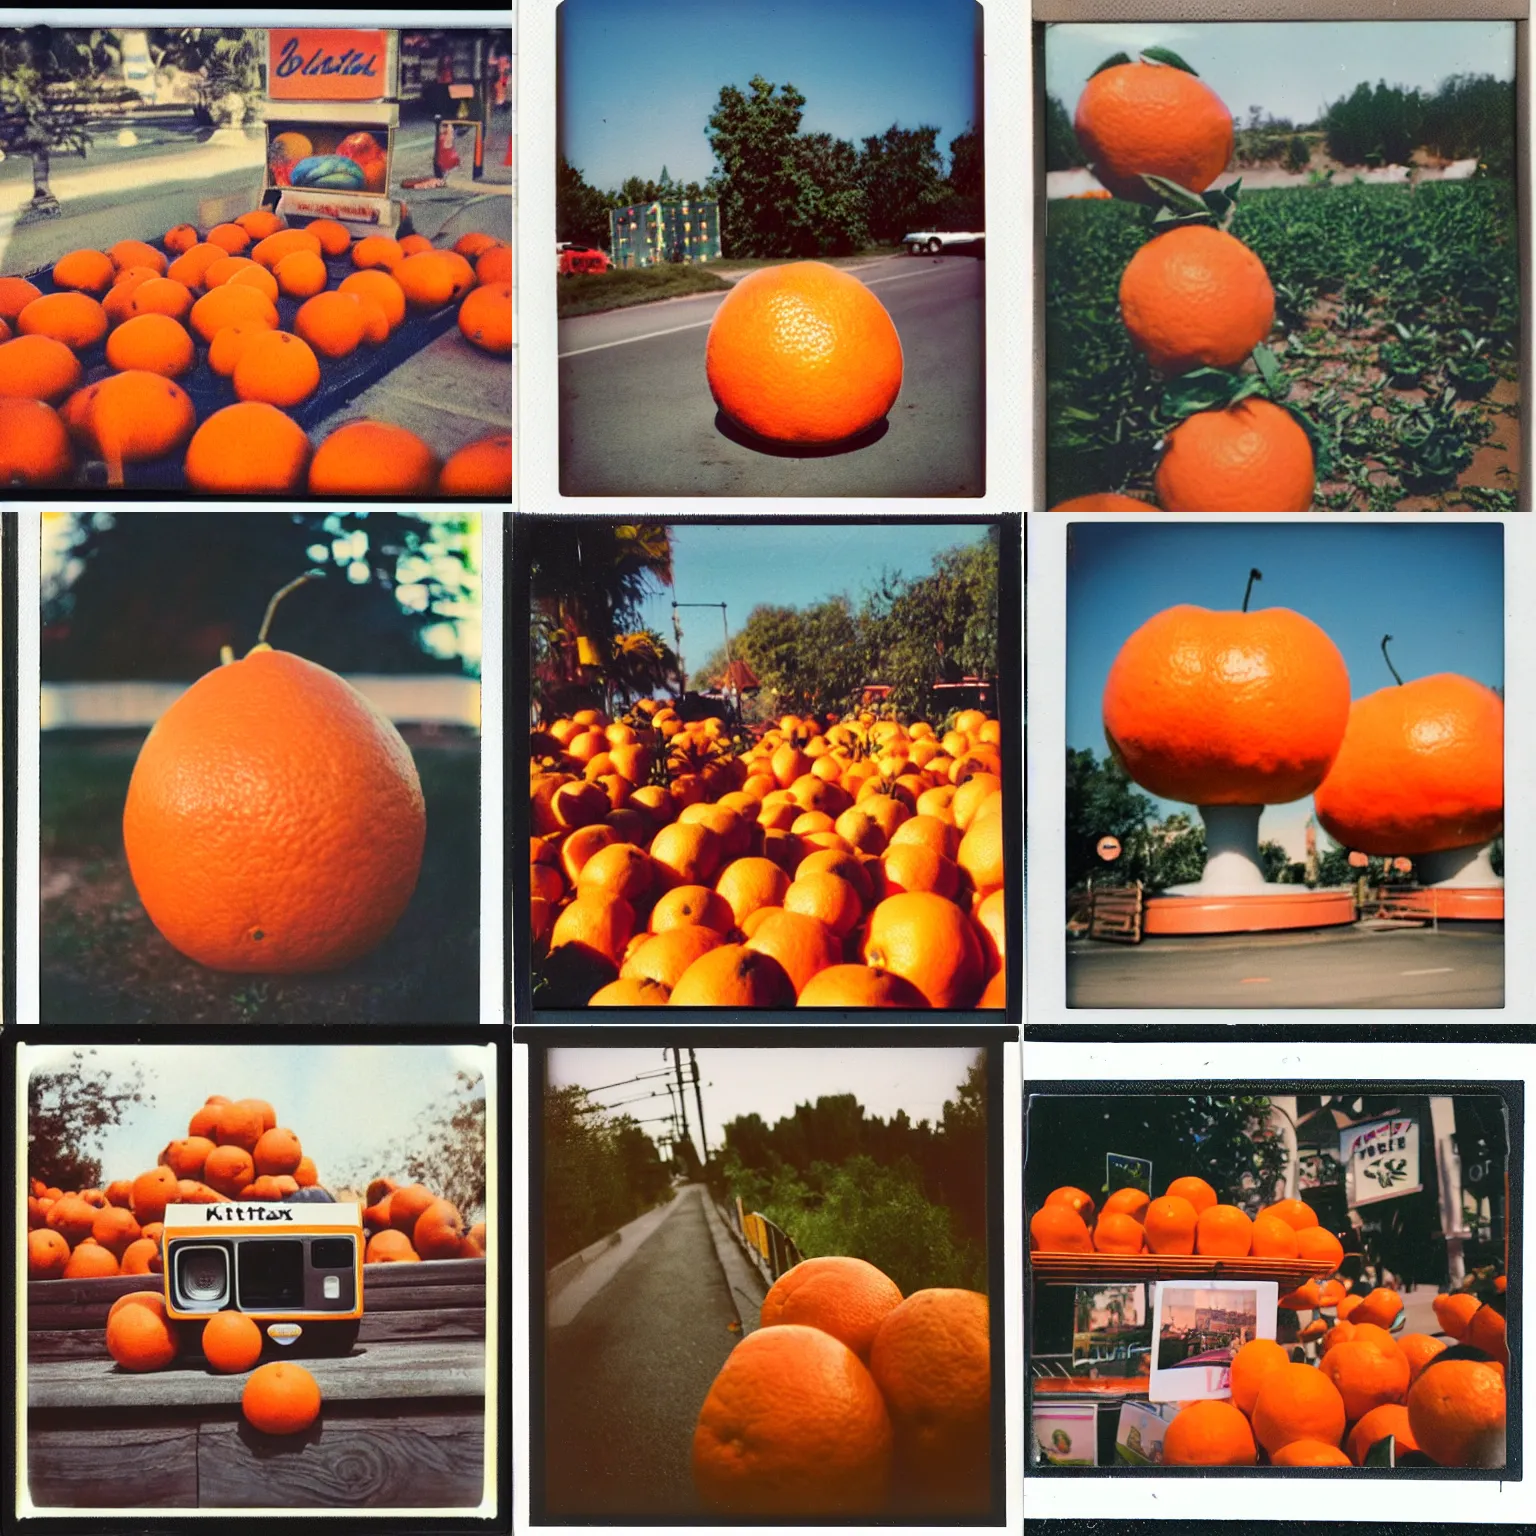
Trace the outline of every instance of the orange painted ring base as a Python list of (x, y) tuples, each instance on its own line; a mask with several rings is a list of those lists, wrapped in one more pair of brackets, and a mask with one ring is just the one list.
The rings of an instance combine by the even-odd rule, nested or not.
[(1352, 890), (1312, 890), (1300, 886), (1293, 891), (1267, 891), (1253, 895), (1156, 897), (1146, 900), (1143, 915), (1143, 933), (1147, 936), (1182, 936), (1289, 930), (1351, 924), (1356, 916)]
[(1433, 898), (1435, 917), (1439, 920), (1474, 920), (1502, 922), (1504, 918), (1504, 887), (1451, 887), (1429, 886), (1417, 893), (1420, 898)]

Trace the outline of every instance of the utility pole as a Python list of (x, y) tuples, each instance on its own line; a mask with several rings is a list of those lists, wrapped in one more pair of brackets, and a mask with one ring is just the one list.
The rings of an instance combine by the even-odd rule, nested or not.
[(690, 1047), (689, 1051), (692, 1080), (694, 1088), (700, 1129), (700, 1139), (703, 1149), (704, 1162), (707, 1168), (709, 1157), (697, 1062), (694, 1048)]
[(673, 606), (674, 629), (680, 645), (681, 633), (676, 613), (682, 607), (705, 608), (719, 607), (722, 615), (726, 661), (726, 684), (735, 706), (738, 719), (740, 714), (740, 698), (735, 683), (727, 614), (727, 606), (724, 602), (716, 603), (686, 603), (680, 604), (674, 601)]
[(686, 1111), (686, 1094), (681, 1069), (679, 1048), (673, 1046), (672, 1051), (676, 1078), (679, 1103), (681, 1114), (683, 1135), (686, 1139), (689, 1135)]

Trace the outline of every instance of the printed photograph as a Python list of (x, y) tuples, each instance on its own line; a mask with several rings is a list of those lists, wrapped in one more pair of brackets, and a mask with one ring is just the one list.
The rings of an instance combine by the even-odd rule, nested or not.
[(41, 1020), (48, 1023), (477, 1022), (480, 1017), (480, 516), (442, 512), (226, 513), (43, 513), (42, 520), (39, 783)]
[(1044, 29), (1046, 505), (1056, 510), (1207, 512), (1530, 510), (1529, 469), (1522, 463), (1515, 23), (1508, 20), (1062, 24)]
[(1500, 524), (1331, 525), (1096, 523), (1068, 528), (1066, 751), (1066, 1001), (1071, 1008), (1498, 1008), (1504, 1004), (1504, 561)]
[(721, 1525), (819, 1519), (934, 1522), (1001, 1512), (1002, 1462), (991, 1455), (996, 1394), (989, 1298), (988, 1051), (974, 1047), (910, 1048), (891, 1043), (875, 1049), (661, 1047), (552, 1049), (543, 1055), (540, 1178), (542, 1273), (535, 1278), (533, 1411), (543, 1417), (533, 1442), (532, 1518), (571, 1523), (677, 1520)]
[(1145, 1284), (1133, 1284), (1098, 1290), (1080, 1286), (1076, 1298), (1072, 1347), (1072, 1375), (1089, 1380), (1146, 1377), (1151, 1370), (1151, 1324)]
[(479, 1507), (486, 1492), (486, 1259), (495, 1216), (487, 1204), (487, 1088), (496, 1080), (493, 1053), (484, 1047), (175, 1045), (22, 1046), (17, 1047), (17, 1123), (24, 1126), (26, 1288), (20, 1507), (24, 1510)]
[[(1506, 1377), (1521, 1339), (1507, 1330), (1511, 1226), (1518, 1227), (1519, 1171), (1511, 1136), (1524, 1117), (1521, 1085), (1474, 1083), (1437, 1088), (1371, 1083), (1201, 1084), (1196, 1092), (1113, 1084), (1041, 1085), (1026, 1098), (1025, 1202), (1029, 1215), (1026, 1356), (1032, 1415), (1053, 1425), (1064, 1406), (1094, 1414), (1098, 1465), (1434, 1467), (1495, 1477), (1505, 1465)], [(1077, 1369), (1086, 1299), (1154, 1287), (1152, 1374), (1139, 1380), (1109, 1373), (1084, 1379)], [(1106, 1145), (1139, 1145), (1155, 1170), (1151, 1191), (1099, 1181)], [(1128, 1445), (1125, 1407), (1165, 1401), (1160, 1458)], [(1036, 1433), (1039, 1465), (1062, 1462)]]
[(1019, 886), (1005, 881), (1004, 742), (1000, 717), (999, 591), (1015, 590), (999, 558), (1018, 528), (991, 522), (653, 524), (518, 517), (512, 535), (528, 573), (529, 909), (517, 914), (517, 960), (531, 980), (531, 1008), (904, 1009), (911, 1011), (1005, 1008), (1006, 906)]
[(563, 0), (557, 18), (556, 306), (559, 319), (560, 492), (566, 496), (795, 496), (978, 497), (985, 493), (983, 6), (972, 0), (748, 0), (723, 10), (698, 0)]
[(511, 498), (512, 50), (510, 29), (165, 27), (76, 29), (40, 25), (0, 28), (0, 485), (94, 495), (151, 494)]

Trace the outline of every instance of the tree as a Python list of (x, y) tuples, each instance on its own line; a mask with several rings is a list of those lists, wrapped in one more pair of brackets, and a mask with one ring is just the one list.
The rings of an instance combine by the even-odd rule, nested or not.
[[(196, 114), (203, 123), (226, 120), (239, 123), (249, 105), (260, 102), (260, 63), (263, 39), (259, 30), (240, 27), (197, 27), (189, 28), (150, 28), (148, 42), (156, 68), (171, 66), (195, 77)], [(239, 98), (239, 107), (224, 104), (231, 95)]]
[(1102, 765), (1091, 750), (1068, 748), (1066, 765), (1066, 878), (1068, 890), (1080, 890), (1091, 873), (1111, 880), (1115, 877), (1096, 855), (1097, 843), (1106, 836), (1118, 837), (1124, 851), (1146, 827), (1155, 810), (1155, 802), (1136, 787), (1119, 760), (1107, 754)]
[(1045, 120), (1046, 171), (1060, 171), (1086, 166), (1087, 160), (1076, 138), (1072, 120), (1060, 98), (1048, 93), (1046, 97)]
[(33, 1071), (28, 1081), (28, 1139), (26, 1164), (29, 1176), (57, 1188), (76, 1191), (102, 1187), (103, 1170), (99, 1150), (103, 1130), (120, 1125), (131, 1105), (155, 1103), (154, 1095), (143, 1093), (143, 1070), (135, 1065), (130, 1077), (118, 1070), (110, 1072), (88, 1061), (98, 1053), (90, 1048), (72, 1050), (67, 1067)]
[(984, 142), (980, 129), (969, 127), (949, 143), (951, 162), (940, 215), (952, 229), (981, 231), (985, 226), (984, 167)]
[(560, 241), (568, 241), (605, 250), (609, 248), (610, 228), (608, 215), (609, 199), (586, 183), (580, 170), (574, 167), (561, 154), (557, 161), (556, 204), (556, 238)]
[(0, 28), (0, 151), (30, 156), (33, 167), (34, 195), (21, 217), (31, 219), (59, 216), (60, 206), (50, 187), (51, 156), (56, 153), (83, 153), (93, 140), (85, 125), (89, 114), (107, 102), (131, 99), (135, 94), (125, 85), (108, 83), (105, 76), (119, 69), (121, 56), (112, 33), (102, 30), (55, 29), (42, 25), (25, 28)]
[(483, 1074), (461, 1070), (455, 1073), (455, 1087), (418, 1115), (414, 1129), (390, 1142), (385, 1153), (370, 1153), (364, 1166), (349, 1170), (346, 1182), (361, 1187), (383, 1167), (388, 1167), (390, 1176), (422, 1184), (456, 1206), (467, 1225), (484, 1218), (486, 1198), (486, 1104)]
[(937, 146), (938, 128), (928, 125), (906, 130), (895, 123), (882, 134), (864, 138), (859, 174), (864, 192), (869, 229), (877, 243), (897, 243), (905, 233), (926, 223), (944, 196), (942, 159)]
[(274, 624), (274, 642), (336, 671), (460, 671), (465, 664), (456, 652), (456, 624), (477, 591), (467, 519), (431, 522), (411, 512), (245, 514), (225, 511), (150, 518), (102, 513), (74, 513), (73, 540), (63, 575), (43, 594), (41, 668), (44, 680), (188, 679), (212, 669), (226, 643), (242, 656), (254, 644), (271, 595), (309, 567), (327, 571), (329, 580), (300, 588), (285, 598)]

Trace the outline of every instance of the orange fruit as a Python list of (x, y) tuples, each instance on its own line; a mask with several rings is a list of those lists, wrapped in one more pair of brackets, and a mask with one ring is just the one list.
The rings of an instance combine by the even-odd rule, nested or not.
[(468, 292), (460, 304), (457, 322), (460, 331), (466, 339), (483, 350), (501, 356), (510, 356), (512, 341), (512, 295), (510, 285), (503, 282), (482, 285)]
[(189, 289), (206, 287), (206, 274), (214, 263), (222, 261), (232, 254), (223, 247), (209, 242), (199, 242), (172, 260), (167, 270), (167, 277), (184, 285)]
[(261, 240), (285, 227), (284, 220), (270, 210), (258, 209), (243, 214), (233, 221), (254, 240)]
[(497, 245), (485, 249), (475, 260), (475, 275), (478, 282), (484, 284), (505, 283), (510, 285), (512, 278), (512, 252), (509, 246)]
[(1425, 853), (1484, 842), (1498, 835), (1503, 825), (1504, 783), (1504, 708), (1502, 699), (1488, 687), (1456, 674), (1440, 673), (1379, 690), (1353, 703), (1339, 753), (1316, 792), (1317, 816), (1329, 833), (1348, 847), (1368, 853)]
[[(275, 276), (268, 269), (253, 262), (248, 262), (222, 279), (221, 285), (230, 285), (240, 287), (250, 287), (263, 294), (275, 304), (280, 292)], [(205, 275), (205, 286), (214, 286), (213, 275), (225, 263), (214, 263)]]
[(135, 1217), (148, 1236), (148, 1225), (163, 1221), (165, 1204), (176, 1201), (178, 1194), (178, 1178), (171, 1169), (162, 1165), (140, 1175), (133, 1183), (132, 1208)]
[(1189, 1201), (1179, 1196), (1169, 1195), (1152, 1201), (1146, 1206), (1144, 1218), (1148, 1247), (1152, 1253), (1192, 1255), (1194, 1251), (1198, 1213)]
[(42, 291), (27, 280), (16, 276), (0, 276), (0, 319), (14, 326), (22, 310), (34, 300), (42, 296)]
[(310, 459), (310, 444), (303, 430), (276, 406), (254, 400), (225, 407), (204, 420), (188, 445), (183, 468), (190, 489), (212, 492), (286, 492), (301, 489)]
[(1170, 433), (1154, 479), (1160, 504), (1165, 511), (1225, 511), (1280, 512), (1310, 510), (1316, 476), (1312, 446), (1304, 430), (1291, 413), (1270, 401), (1251, 397), (1224, 409), (1201, 410), (1185, 418)]
[(953, 896), (959, 888), (959, 870), (953, 861), (919, 843), (901, 843), (893, 840), (879, 860), (881, 892), (883, 898), (909, 892), (931, 892), (946, 898)]
[(63, 1273), (63, 1279), (81, 1279), (109, 1277), (120, 1273), (119, 1261), (114, 1254), (91, 1238), (86, 1238), (73, 1250)]
[(207, 292), (193, 304), (190, 314), (190, 324), (205, 343), (210, 341), (223, 326), (239, 323), (265, 324), (274, 331), (278, 326), (278, 312), (273, 302), (255, 288), (231, 283), (226, 283)]
[(721, 1007), (784, 1007), (794, 1004), (794, 986), (783, 966), (771, 955), (745, 945), (725, 944), (708, 951), (690, 965), (672, 990), (670, 1004), (676, 1006)]
[(1504, 1374), (1492, 1363), (1468, 1360), (1436, 1360), (1423, 1370), (1408, 1391), (1406, 1403), (1411, 1433), (1423, 1453), (1440, 1466), (1499, 1467), (1505, 1464), (1506, 1388)]
[(1299, 1440), (1313, 1440), (1337, 1447), (1342, 1443), (1346, 1421), (1344, 1402), (1335, 1384), (1319, 1369), (1303, 1364), (1287, 1363), (1263, 1372), (1251, 1416), (1255, 1437), (1271, 1458), (1283, 1447)]
[(73, 1249), (91, 1235), (97, 1210), (76, 1193), (67, 1193), (56, 1199), (47, 1214), (46, 1223), (49, 1228), (58, 1232)]
[(577, 884), (578, 895), (594, 891), (610, 894), (634, 902), (649, 890), (653, 882), (652, 864), (647, 854), (632, 844), (615, 842), (594, 851), (581, 866)]
[(183, 254), (197, 244), (199, 240), (198, 232), (194, 226), (189, 224), (182, 224), (173, 227), (164, 234), (162, 242), (167, 250), (176, 255)]
[(842, 957), (841, 947), (835, 935), (816, 918), (772, 907), (764, 919), (754, 927), (746, 947), (750, 950), (770, 956), (780, 964), (790, 979), (796, 999), (816, 973), (838, 963)]
[(1304, 1202), (1298, 1199), (1288, 1199), (1276, 1202), (1265, 1208), (1261, 1213), (1272, 1216), (1284, 1221), (1298, 1231), (1318, 1226), (1318, 1219), (1314, 1210)]
[(888, 1407), (895, 1437), (895, 1467), (901, 1498), (915, 1509), (959, 1509), (987, 1503), (990, 1459), (991, 1353), (988, 1300), (984, 1295), (955, 1287), (916, 1290), (887, 1314), (877, 1330), (870, 1353), (870, 1370)]
[(657, 874), (662, 890), (681, 885), (699, 885), (710, 879), (718, 868), (723, 851), (722, 842), (717, 833), (702, 825), (673, 823), (662, 828), (651, 842), (650, 855), (659, 867)]
[(439, 1198), (433, 1200), (417, 1218), (412, 1231), (412, 1245), (422, 1260), (457, 1259), (466, 1228), (458, 1209), (448, 1200)]
[(424, 806), (411, 754), (390, 722), (341, 678), (303, 658), (261, 646), (242, 659), (208, 672), (168, 709), (139, 753), (124, 811), (124, 835), (131, 874), (150, 918), (174, 947), (212, 969), (287, 973), (333, 968), (365, 954), (393, 928), (414, 890), (424, 837)]
[(1030, 1251), (1087, 1253), (1094, 1251), (1091, 1234), (1081, 1215), (1067, 1205), (1053, 1205), (1048, 1203), (1036, 1211), (1030, 1222)]
[(719, 1514), (759, 1518), (873, 1514), (883, 1510), (889, 1486), (893, 1439), (890, 1413), (871, 1373), (848, 1346), (823, 1329), (790, 1323), (759, 1329), (738, 1343), (717, 1375), (701, 1409), (693, 1437), (691, 1458), (694, 1487), (705, 1509)]
[(115, 243), (107, 253), (118, 276), (126, 269), (140, 266), (151, 267), (162, 274), (166, 271), (168, 263), (162, 251), (147, 242), (131, 239), (124, 239)]
[(398, 267), (406, 257), (395, 240), (381, 236), (366, 236), (352, 246), (352, 259), (354, 266), (361, 269), (380, 267), (391, 269)]
[(392, 1229), (374, 1232), (367, 1243), (364, 1259), (367, 1264), (386, 1262), (410, 1262), (421, 1260), (406, 1234)]
[(1250, 1251), (1252, 1224), (1245, 1212), (1235, 1206), (1217, 1204), (1200, 1213), (1197, 1220), (1196, 1233), (1196, 1253), (1209, 1256), (1246, 1257)]
[(200, 1341), (204, 1357), (215, 1370), (223, 1373), (239, 1373), (251, 1369), (259, 1359), (263, 1348), (263, 1336), (259, 1326), (249, 1317), (232, 1309), (215, 1313), (204, 1325)]
[(1101, 1214), (1116, 1213), (1127, 1215), (1139, 1223), (1144, 1223), (1150, 1204), (1150, 1198), (1146, 1191), (1135, 1188), (1121, 1188), (1111, 1193), (1104, 1202), (1101, 1208)]
[(418, 1220), (437, 1198), (428, 1187), (419, 1182), (393, 1190), (390, 1199), (390, 1220), (393, 1227), (409, 1236), (413, 1231)]
[(512, 436), (508, 432), (495, 434), (464, 446), (452, 454), (444, 464), (438, 478), (437, 491), (442, 496), (469, 496), (487, 498), (510, 498), (512, 479)]
[(968, 919), (954, 904), (931, 892), (911, 892), (887, 897), (872, 911), (861, 955), (866, 964), (892, 972), (911, 982), (927, 1001), (930, 1008), (951, 1009), (973, 1006), (984, 980), (981, 943)]
[(1112, 663), (1103, 696), (1103, 719), (1110, 748), (1137, 784), (1157, 795), (1194, 804), (1281, 804), (1306, 797), (1321, 781), (1337, 752), (1349, 711), (1349, 680), (1343, 659), (1331, 639), (1311, 620), (1285, 609), (1219, 613), (1180, 604), (1152, 616), (1128, 638)]
[(154, 1304), (137, 1299), (141, 1292), (118, 1300), (124, 1303), (107, 1320), (105, 1338), (107, 1350), (119, 1367), (126, 1371), (138, 1373), (162, 1369), (176, 1359), (177, 1340), (163, 1309), (157, 1310)]
[(191, 369), (195, 360), (195, 349), (191, 338), (180, 323), (165, 315), (151, 313), (131, 317), (110, 334), (106, 343), (106, 358), (111, 367), (120, 371), (135, 369), (154, 373), (169, 378), (177, 378)]
[(622, 977), (602, 986), (587, 999), (587, 1006), (658, 1007), (667, 1005), (670, 999), (669, 989), (664, 985), (648, 977)]
[(262, 323), (248, 321), (227, 326), (217, 332), (208, 348), (208, 362), (212, 371), (224, 377), (231, 377), (238, 362), (245, 349), (256, 337), (287, 333), (276, 332)]
[(410, 304), (418, 308), (436, 309), (449, 302), (455, 295), (455, 287), (460, 275), (458, 269), (446, 259), (449, 253), (435, 250), (403, 257), (391, 270)]
[(262, 1433), (278, 1435), (300, 1433), (309, 1427), (319, 1415), (321, 1404), (320, 1388), (312, 1375), (302, 1367), (285, 1361), (278, 1361), (259, 1367), (247, 1380), (241, 1395), (242, 1412), (248, 1423)]
[(257, 1173), (261, 1175), (292, 1174), (303, 1158), (302, 1148), (298, 1139), (290, 1129), (274, 1127), (263, 1131), (253, 1150), (253, 1159)]
[(188, 394), (173, 380), (145, 370), (133, 369), (111, 375), (90, 387), (90, 400), (78, 422), (79, 436), (109, 464), (139, 462), (179, 451), (186, 445), (196, 425), (195, 412)]
[(972, 819), (960, 843), (955, 862), (970, 878), (973, 889), (980, 893), (1001, 889), (1004, 881), (1004, 825), (1002, 816), (977, 816)]
[(119, 1261), (129, 1244), (140, 1237), (141, 1229), (129, 1210), (113, 1206), (107, 1206), (98, 1210), (95, 1220), (92, 1225), (91, 1234), (96, 1243), (110, 1251)]
[(1278, 1305), (1292, 1311), (1314, 1310), (1321, 1306), (1321, 1293), (1316, 1281), (1307, 1281), (1294, 1290), (1279, 1297)]
[(976, 926), (983, 950), (984, 968), (990, 977), (1003, 971), (1006, 957), (1006, 920), (1004, 891), (1000, 888), (985, 894), (972, 910), (971, 917)]
[(351, 273), (341, 281), (336, 291), (371, 299), (379, 305), (392, 329), (403, 321), (407, 307), (405, 294), (399, 283), (386, 269), (375, 268)]
[(402, 427), (366, 420), (355, 420), (333, 430), (318, 447), (310, 464), (309, 487), (311, 493), (346, 496), (372, 493), (394, 495), (429, 495), (435, 487), (440, 462), (421, 439)]
[(0, 398), (28, 398), (56, 405), (76, 389), (82, 376), (81, 365), (68, 345), (54, 338), (38, 334), (20, 336), (0, 344)]
[(1305, 1228), (1295, 1233), (1299, 1258), (1317, 1266), (1314, 1273), (1320, 1275), (1332, 1274), (1343, 1261), (1344, 1251), (1339, 1239), (1331, 1232), (1321, 1226)]
[(134, 1275), (161, 1272), (160, 1246), (157, 1240), (141, 1237), (127, 1245), (120, 1260), (120, 1273)]
[(579, 949), (606, 959), (616, 968), (622, 963), (624, 950), (634, 930), (634, 911), (626, 900), (595, 890), (581, 893), (561, 910), (550, 933), (551, 950), (567, 944), (576, 945)]
[(1093, 1233), (1093, 1244), (1096, 1251), (1106, 1253), (1139, 1254), (1145, 1247), (1145, 1234), (1141, 1223), (1121, 1211), (1110, 1210), (1106, 1207), (1099, 1217)]
[(1165, 1464), (1179, 1466), (1252, 1466), (1257, 1464), (1257, 1450), (1249, 1421), (1232, 1403), (1218, 1399), (1193, 1401), (1180, 1408), (1168, 1426), (1163, 1439), (1163, 1459)]
[(1473, 1316), (1465, 1338), (1466, 1344), (1481, 1350), (1500, 1363), (1507, 1365), (1509, 1357), (1506, 1322), (1504, 1317), (1491, 1306), (1484, 1304)]
[(263, 401), (280, 407), (297, 405), (318, 390), (321, 376), (319, 363), (309, 345), (295, 334), (272, 330), (267, 335), (252, 338), (242, 347), (232, 373), (233, 388), (239, 400)]
[(502, 242), (496, 237), (484, 232), (472, 231), (461, 235), (454, 243), (453, 250), (468, 260), (474, 261), (488, 250), (501, 246)]
[(45, 486), (66, 484), (73, 472), (74, 462), (68, 431), (58, 413), (48, 404), (40, 400), (0, 396), (0, 486)]
[(134, 315), (154, 313), (166, 315), (179, 321), (187, 319), (193, 305), (193, 297), (188, 285), (168, 277), (148, 279), (135, 287), (128, 301), (128, 310)]
[(55, 1230), (45, 1227), (29, 1231), (27, 1240), (28, 1256), (28, 1278), (33, 1280), (62, 1278), (70, 1258), (70, 1248), (63, 1236)]
[(890, 973), (862, 965), (841, 964), (829, 966), (815, 973), (797, 996), (797, 1006), (842, 1009), (879, 1007), (912, 1009), (924, 1007), (924, 999), (909, 982)]
[(328, 274), (325, 262), (321, 255), (308, 250), (294, 250), (283, 257), (270, 269), (281, 292), (290, 298), (307, 299), (320, 293), (326, 286)]
[(242, 226), (236, 223), (222, 223), (211, 228), (205, 238), (206, 243), (215, 245), (232, 255), (241, 255), (250, 247), (252, 240), (250, 233)]
[(877, 1267), (857, 1257), (830, 1256), (807, 1259), (791, 1267), (773, 1284), (760, 1306), (761, 1327), (799, 1324), (819, 1328), (838, 1339), (867, 1363), (880, 1323), (903, 1300), (899, 1288)]
[(653, 932), (660, 933), (688, 925), (705, 925), (723, 936), (729, 933), (734, 925), (734, 915), (730, 906), (718, 893), (701, 884), (674, 886), (657, 900), (651, 911), (650, 927)]
[(747, 915), (761, 907), (780, 907), (790, 884), (788, 876), (776, 865), (764, 858), (747, 857), (734, 859), (721, 873), (716, 883), (716, 891), (731, 908), (736, 927), (740, 927)]
[(218, 1193), (234, 1198), (253, 1180), (256, 1171), (253, 1158), (247, 1149), (231, 1144), (223, 1144), (207, 1157), (202, 1180)]
[(1347, 1454), (1336, 1445), (1316, 1439), (1299, 1439), (1284, 1446), (1270, 1456), (1270, 1465), (1278, 1467), (1349, 1466), (1353, 1464)]
[(1254, 1256), (1270, 1258), (1295, 1258), (1298, 1252), (1298, 1233), (1289, 1223), (1267, 1212), (1261, 1212), (1254, 1220), (1251, 1247), (1250, 1251)]
[(1270, 1370), (1290, 1364), (1287, 1351), (1274, 1340), (1258, 1338), (1248, 1341), (1237, 1350), (1233, 1357), (1230, 1369), (1230, 1383), (1233, 1404), (1245, 1414), (1251, 1415), (1261, 1382)]
[(1136, 61), (1101, 69), (1090, 78), (1077, 104), (1073, 129), (1097, 179), (1117, 197), (1150, 203), (1155, 196), (1139, 177), (1154, 174), (1196, 193), (1208, 189), (1225, 168), (1234, 148), (1233, 118), (1218, 96), (1194, 74), (1174, 66)]
[(1247, 246), (1231, 235), (1206, 225), (1183, 225), (1154, 236), (1135, 253), (1122, 275), (1119, 292), (1122, 319), (1132, 340), (1154, 368), (1172, 376), (1200, 366), (1237, 367), (1268, 335), (1274, 320), (1274, 293), (1263, 263)]
[(322, 248), (319, 239), (307, 230), (284, 229), (260, 239), (250, 252), (252, 259), (271, 270), (275, 268), (282, 259), (296, 251), (307, 251), (317, 256), (321, 255)]
[(203, 274), (203, 285), (206, 290), (228, 283), (238, 273), (252, 271), (264, 274), (273, 284), (268, 296), (275, 301), (277, 294), (276, 282), (266, 270), (245, 256), (227, 256), (221, 260), (211, 263)]
[(622, 963), (619, 979), (649, 979), (663, 986), (670, 992), (693, 963), (703, 955), (725, 943), (722, 933), (701, 924), (688, 924), (646, 937)]
[(1064, 1186), (1051, 1191), (1046, 1200), (1046, 1205), (1060, 1205), (1077, 1212), (1085, 1222), (1093, 1223), (1096, 1213), (1096, 1203), (1090, 1195), (1079, 1189), (1069, 1186)]
[(1433, 1310), (1442, 1330), (1458, 1342), (1465, 1342), (1473, 1318), (1480, 1305), (1474, 1296), (1464, 1293), (1438, 1295), (1433, 1302)]
[(715, 313), (706, 344), (706, 375), (716, 403), (735, 424), (766, 439), (804, 444), (842, 441), (868, 429), (885, 417), (897, 398), (902, 382), (902, 349), (896, 329), (880, 301), (856, 277), (820, 262), (804, 261), (757, 270), (735, 285)]
[(1369, 1292), (1358, 1307), (1351, 1312), (1351, 1320), (1357, 1324), (1369, 1323), (1388, 1330), (1403, 1307), (1402, 1297), (1395, 1290), (1379, 1287)]
[(155, 269), (147, 267), (134, 267), (120, 273), (117, 280), (102, 300), (102, 309), (112, 327), (119, 325), (133, 314), (132, 299), (138, 288), (146, 282), (159, 279)]
[(30, 302), (15, 319), (17, 335), (42, 335), (61, 342), (77, 352), (90, 350), (108, 334), (109, 322), (101, 303), (84, 292), (63, 291), (45, 295)]
[(82, 290), (98, 296), (105, 293), (112, 284), (117, 268), (111, 257), (97, 250), (83, 249), (73, 251), (60, 258), (52, 270), (52, 279), (56, 289)]
[(857, 891), (844, 879), (828, 872), (812, 871), (802, 878), (798, 877), (783, 890), (781, 903), (786, 911), (799, 913), (819, 920), (839, 939), (846, 939), (856, 926), (863, 914), (863, 906)]
[(1380, 1405), (1367, 1413), (1350, 1429), (1345, 1445), (1351, 1464), (1363, 1467), (1367, 1453), (1376, 1443), (1391, 1436), (1396, 1440), (1396, 1452), (1399, 1457), (1408, 1452), (1420, 1450), (1413, 1436), (1406, 1407), (1399, 1403)]
[(323, 255), (330, 258), (347, 254), (352, 242), (352, 236), (345, 226), (336, 220), (323, 218), (310, 221), (304, 228), (319, 241)]
[(1343, 1399), (1346, 1417), (1351, 1423), (1359, 1420), (1372, 1410), (1384, 1404), (1401, 1402), (1409, 1387), (1410, 1371), (1406, 1358), (1395, 1347), (1385, 1348), (1356, 1335), (1328, 1350), (1322, 1357), (1318, 1369), (1334, 1383)]

